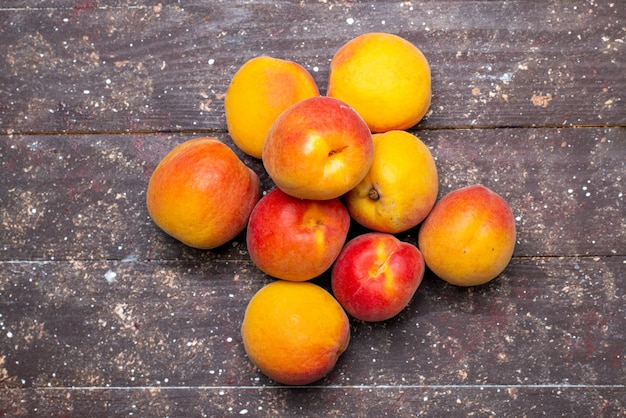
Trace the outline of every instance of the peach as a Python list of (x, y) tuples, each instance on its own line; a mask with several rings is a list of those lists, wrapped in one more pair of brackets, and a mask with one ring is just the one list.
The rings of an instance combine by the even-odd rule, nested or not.
[(338, 258), (331, 272), (331, 285), (334, 296), (349, 314), (357, 319), (365, 321), (381, 321), (389, 319), (400, 313), (409, 303), (421, 283), (425, 269), (424, 259), (416, 246), (399, 240), (391, 234), (372, 232), (358, 236), (347, 243)]
[(269, 131), (263, 151), (262, 160), (268, 174), (279, 188), (289, 195), (304, 199), (324, 200), (339, 197), (354, 187), (364, 178), (372, 163), (374, 149), (371, 133), (362, 118), (349, 106), (337, 99), (320, 96), (301, 101), (285, 110), (275, 121)]
[(417, 137), (405, 131), (390, 131), (385, 133), (373, 135), (374, 147), (374, 158), (372, 166), (363, 180), (346, 195), (346, 204), (352, 217), (360, 224), (375, 231), (391, 233), (400, 233), (416, 226), (424, 220), (434, 205), (437, 197), (438, 189), (438, 175), (434, 159), (425, 144)]
[(350, 340), (350, 332), (349, 319), (338, 302), (325, 290), (319, 286), (309, 282), (294, 282), (277, 280), (260, 289), (251, 299), (245, 311), (241, 332), (244, 348), (250, 360), (267, 376), (280, 383), (288, 385), (305, 385), (319, 380), (334, 368), (339, 357), (346, 349)]
[(483, 185), (472, 185), (451, 192), (437, 202), (431, 212), (421, 226), (418, 236), (418, 245), (422, 252), (427, 266), (439, 277), (449, 283), (460, 286), (472, 286), (484, 284), (496, 278), (507, 266), (512, 256), (516, 240), (516, 230), (515, 221), (510, 206), (501, 196)]
[(261, 158), (263, 147), (267, 133), (271, 125), (281, 112), (290, 106), (304, 99), (320, 95), (318, 88), (309, 72), (297, 63), (266, 56), (260, 56), (249, 60), (235, 73), (227, 89), (224, 101), (226, 120), (229, 132), (236, 146), (246, 153), (257, 158)]
[(161, 161), (152, 174), (147, 188), (146, 201), (148, 212), (155, 224), (168, 234), (191, 247), (202, 249), (212, 249), (229, 241), (243, 231), (253, 208), (260, 196), (260, 182), (256, 173), (247, 167), (229, 147), (215, 138), (204, 137), (190, 140), (176, 146)]
[(320, 201), (300, 199), (287, 195), (279, 189), (274, 189), (262, 198), (254, 208), (250, 217), (247, 232), (247, 244), (250, 257), (257, 267), (267, 274), (277, 278), (293, 281), (304, 281), (319, 276), (331, 267), (345, 243), (350, 224), (350, 218), (347, 210), (338, 198)]
[(384, 33), (367, 33), (356, 37), (345, 44), (337, 51), (331, 61), (327, 95), (344, 101), (353, 107), (364, 119), (373, 132), (383, 132), (408, 129), (419, 122), (427, 112), (431, 101), (431, 77), (429, 64), (423, 53), (409, 41), (396, 35)]

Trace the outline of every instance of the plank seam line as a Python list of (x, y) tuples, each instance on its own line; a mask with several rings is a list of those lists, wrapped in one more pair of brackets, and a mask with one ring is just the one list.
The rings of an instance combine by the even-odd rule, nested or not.
[(626, 389), (626, 384), (600, 384), (596, 385), (590, 384), (514, 384), (485, 384), (481, 385), (475, 384), (463, 385), (453, 384), (449, 385), (441, 384), (435, 384), (431, 385), (310, 385), (304, 386), (270, 385), (255, 386), (251, 385), (233, 386), (136, 386), (132, 387), (118, 386), (72, 386), (64, 387), (60, 386), (46, 387), (20, 388), (20, 389), (51, 390), (80, 390), (103, 391), (111, 390), (120, 391), (143, 390), (242, 390), (290, 389), (294, 388), (309, 389), (356, 389), (360, 390), (367, 389), (448, 389), (452, 388), (459, 389), (498, 389), (509, 388), (534, 389)]
[[(221, 129), (182, 129), (178, 130), (170, 129), (162, 130), (131, 130), (93, 131), (62, 131), (56, 132), (52, 131), (11, 131), (11, 133), (2, 132), (0, 135), (5, 136), (47, 136), (98, 135), (146, 135), (169, 134), (222, 134), (227, 135), (228, 131)], [(525, 129), (603, 129), (622, 128), (626, 127), (626, 123), (612, 123), (610, 124), (587, 124), (565, 125), (504, 125), (500, 126), (484, 125), (437, 126), (429, 127), (427, 126), (423, 127), (417, 126), (406, 130), (410, 132), (431, 131), (464, 130), (494, 130), (498, 129), (502, 130)]]
[[(76, 7), (0, 7), (0, 12), (27, 12), (50, 11), (73, 11)], [(149, 6), (135, 5), (130, 5), (126, 6), (96, 6), (92, 9), (104, 11), (109, 10), (144, 10), (149, 8)]]
[(184, 263), (188, 262), (193, 263), (209, 263), (214, 262), (216, 263), (227, 264), (231, 263), (236, 264), (247, 264), (251, 265), (254, 263), (249, 259), (204, 259), (200, 258), (196, 259), (186, 259), (182, 258), (176, 259), (145, 259), (129, 260), (121, 258), (84, 259), (79, 258), (73, 259), (56, 259), (52, 260), (48, 259), (42, 260), (0, 260), (0, 265), (5, 264), (41, 264), (68, 263), (106, 263), (108, 262), (124, 264), (136, 264), (140, 263), (147, 264), (169, 264)]
[[(104, 258), (102, 259), (58, 259), (52, 260), (48, 259), (42, 260), (30, 260), (26, 259), (20, 260), (0, 260), (0, 265), (4, 264), (8, 265), (13, 264), (43, 264), (66, 263), (105, 263), (110, 262), (114, 263), (131, 264), (141, 263), (146, 264), (158, 264), (195, 263), (200, 262), (205, 263), (212, 262), (226, 264), (230, 263), (237, 264), (253, 264), (250, 259), (185, 259), (181, 258), (177, 259), (146, 259), (128, 260), (120, 258)], [(600, 258), (604, 259), (626, 257), (626, 254), (606, 254), (590, 255), (569, 254), (565, 255), (525, 255), (513, 256), (512, 260), (558, 259), (571, 259), (592, 260), (596, 258)]]

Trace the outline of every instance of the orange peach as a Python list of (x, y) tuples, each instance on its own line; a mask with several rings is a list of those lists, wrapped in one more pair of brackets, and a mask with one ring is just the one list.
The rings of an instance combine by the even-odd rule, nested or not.
[(438, 277), (452, 284), (460, 286), (471, 286), (484, 284), (497, 277), (507, 266), (512, 256), (516, 240), (516, 230), (515, 221), (510, 206), (501, 196), (483, 185), (472, 185), (453, 191), (438, 201), (422, 225), (418, 235), (418, 244), (427, 265)]
[(349, 41), (338, 50), (331, 61), (327, 95), (344, 101), (356, 109), (374, 133), (408, 129), (419, 122), (427, 112), (431, 102), (431, 77), (429, 64), (425, 56), (414, 44), (399, 36), (386, 33), (365, 33)]
[(262, 198), (254, 208), (250, 217), (247, 232), (247, 245), (250, 256), (255, 265), (267, 274), (277, 278), (293, 281), (304, 281), (317, 277), (330, 268), (344, 245), (350, 225), (350, 217), (346, 208), (338, 198), (320, 201), (295, 198), (286, 194), (279, 189), (274, 189)]
[(308, 71), (297, 63), (266, 56), (260, 56), (249, 60), (239, 69), (233, 77), (226, 92), (224, 103), (225, 112), (228, 130), (236, 146), (253, 157), (261, 158), (265, 138), (272, 123), (286, 108), (304, 99), (320, 95), (314, 80)]
[(357, 319), (365, 321), (381, 321), (389, 319), (400, 313), (409, 303), (421, 283), (425, 270), (424, 260), (418, 248), (410, 243), (402, 242), (391, 234), (374, 232), (361, 235), (348, 242), (340, 254), (331, 272), (331, 282), (333, 294), (348, 313)]
[(266, 171), (279, 188), (289, 195), (304, 199), (324, 200), (339, 197), (354, 187), (364, 178), (372, 163), (374, 147), (371, 134), (366, 124), (354, 109), (343, 102), (333, 98), (320, 96), (301, 101), (285, 110), (274, 122), (268, 133), (263, 151), (262, 158)]
[(350, 340), (350, 332), (349, 319), (340, 305), (332, 295), (319, 286), (309, 282), (295, 282), (276, 280), (262, 288), (252, 297), (245, 311), (241, 332), (244, 348), (250, 360), (267, 376), (280, 383), (288, 385), (305, 385), (319, 380), (334, 368), (339, 357), (346, 349)]
[(260, 195), (260, 182), (257, 174), (246, 166), (228, 146), (214, 138), (203, 137), (190, 140), (175, 147), (166, 155), (153, 172), (148, 185), (146, 199), (148, 211), (155, 224), (168, 234), (189, 246), (202, 249), (209, 249), (217, 247), (231, 240), (245, 228), (250, 214)]
[(414, 227), (424, 220), (434, 205), (437, 197), (438, 189), (438, 176), (435, 162), (427, 146), (417, 137), (405, 131), (390, 131), (385, 133), (373, 135), (374, 147), (374, 160), (369, 172), (361, 182), (346, 195), (346, 204), (352, 217), (360, 224), (375, 231), (391, 233), (399, 233)]

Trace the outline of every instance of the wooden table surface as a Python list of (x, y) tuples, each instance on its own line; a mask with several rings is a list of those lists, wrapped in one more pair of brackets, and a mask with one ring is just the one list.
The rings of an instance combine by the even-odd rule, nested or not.
[[(626, 8), (623, 0), (551, 1), (281, 1), (3, 0), (0, 11), (0, 416), (92, 417), (317, 416), (399, 416), (626, 417), (626, 165)], [(223, 105), (226, 88), (236, 70), (251, 57), (265, 55), (294, 60), (309, 70), (325, 94), (330, 58), (341, 45), (358, 34), (374, 31), (397, 33), (419, 46), (432, 66), (433, 102), (427, 117), (411, 130), (431, 148), (440, 173), (440, 196), (468, 184), (481, 183), (500, 193), (512, 205), (519, 232), (511, 265), (491, 284), (473, 288), (455, 288), (428, 273), (410, 305), (396, 318), (380, 323), (351, 322), (352, 342), (330, 375), (306, 388), (285, 387), (266, 378), (246, 358), (238, 331), (248, 299), (270, 280), (250, 262), (243, 235), (215, 251), (192, 250), (166, 236), (150, 220), (144, 203), (147, 181), (156, 164), (173, 146), (197, 136), (214, 136), (235, 148), (227, 133)], [(259, 160), (238, 153), (261, 177), (265, 192), (273, 187)], [(416, 229), (398, 236), (416, 244)], [(328, 275), (314, 281), (328, 289)]]

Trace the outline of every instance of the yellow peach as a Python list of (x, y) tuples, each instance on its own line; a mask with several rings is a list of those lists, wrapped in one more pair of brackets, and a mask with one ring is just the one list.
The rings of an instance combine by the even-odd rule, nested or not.
[(280, 383), (287, 385), (305, 385), (319, 380), (333, 369), (339, 357), (346, 349), (350, 340), (350, 332), (349, 319), (341, 306), (333, 296), (321, 287), (313, 283), (276, 280), (259, 290), (251, 299), (246, 309), (241, 327), (241, 335), (246, 353), (251, 361), (267, 376)]
[(438, 201), (420, 228), (418, 236), (418, 244), (427, 266), (439, 277), (449, 283), (460, 286), (472, 286), (484, 284), (497, 277), (507, 266), (512, 256), (516, 240), (516, 232), (515, 221), (510, 206), (500, 195), (482, 185), (472, 185), (453, 191)]
[(425, 56), (414, 44), (399, 36), (385, 33), (366, 33), (349, 41), (338, 50), (331, 61), (327, 95), (344, 101), (353, 107), (363, 118), (372, 132), (384, 132), (392, 130), (403, 130), (411, 127), (419, 122), (427, 112), (431, 101), (431, 77), (429, 64)]
[(266, 56), (260, 56), (247, 61), (236, 73), (233, 77), (225, 95), (224, 103), (226, 119), (229, 133), (237, 147), (246, 153), (256, 158), (261, 158), (266, 135), (271, 125), (280, 113), (288, 107), (304, 99), (320, 95), (318, 88), (309, 72), (297, 63)]
[(375, 231), (391, 233), (399, 233), (416, 226), (425, 219), (435, 203), (438, 191), (438, 175), (434, 159), (426, 145), (417, 137), (405, 131), (396, 131), (373, 135), (374, 147), (374, 159), (369, 171), (363, 180), (346, 195), (346, 204), (352, 217), (360, 224)]

